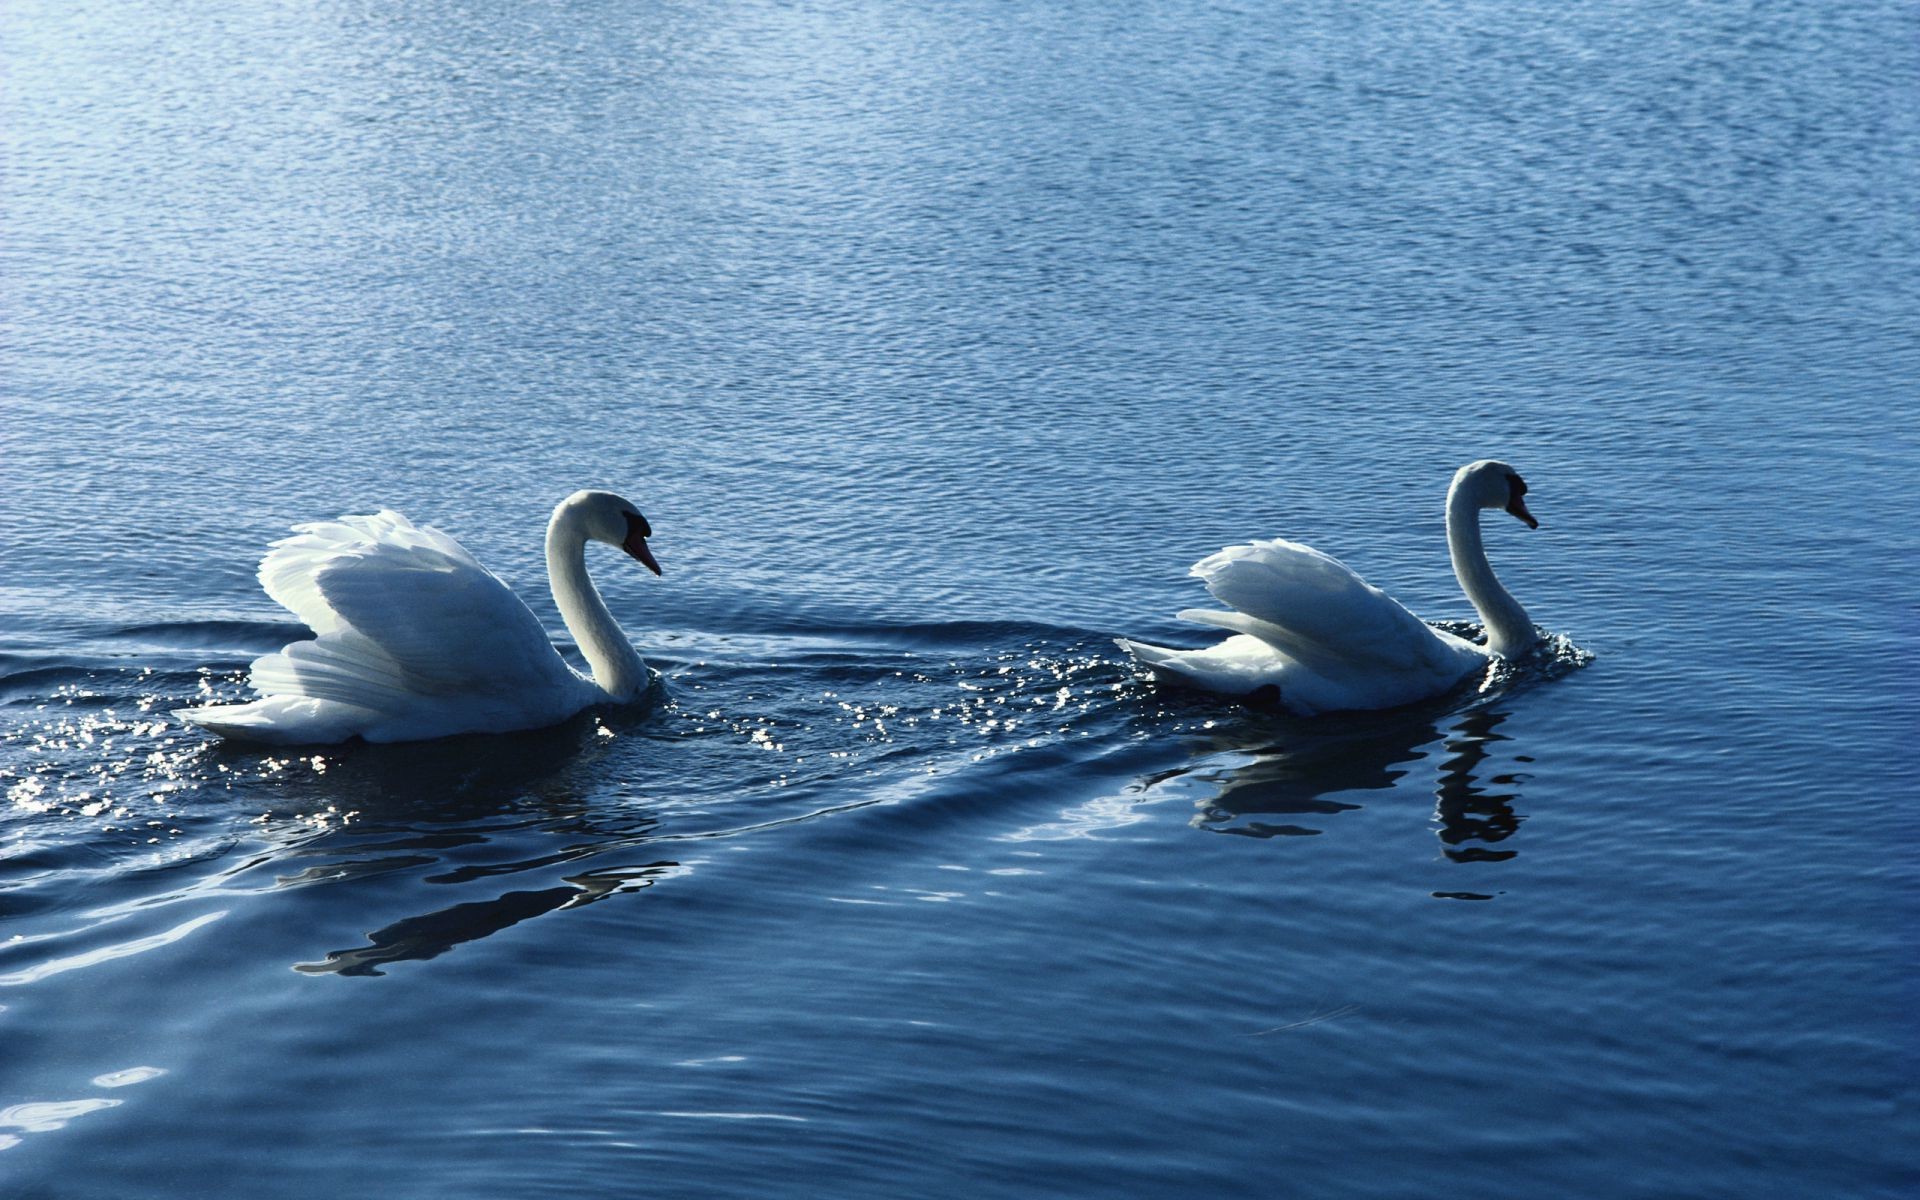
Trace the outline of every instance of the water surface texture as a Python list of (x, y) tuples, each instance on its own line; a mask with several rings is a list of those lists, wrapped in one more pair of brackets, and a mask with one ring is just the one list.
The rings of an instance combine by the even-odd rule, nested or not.
[[(0, 193), (0, 1192), (10, 1197), (1074, 1196), (1896, 1196), (1917, 1180), (1914, 770), (1920, 274), (1920, 16), (1902, 3), (895, 4), (119, 3), (14, 1), (1, 8)], [(457, 536), (558, 630), (539, 542), (551, 504), (579, 486), (614, 487), (647, 512), (664, 579), (606, 550), (591, 561), (612, 607), (664, 678), (653, 703), (522, 736), (260, 752), (183, 729), (169, 709), (243, 694), (246, 662), (302, 633), (253, 581), (260, 553), (293, 522), (390, 506)], [(1205, 599), (1186, 566), (1233, 540), (1288, 535), (1336, 554), (1429, 619), (1472, 620), (1446, 564), (1440, 503), (1454, 467), (1488, 455), (1518, 467), (1543, 529), (1489, 516), (1494, 564), (1556, 643), (1542, 660), (1412, 711), (1306, 720), (1155, 690), (1109, 639), (1201, 645), (1215, 636), (1172, 615)]]

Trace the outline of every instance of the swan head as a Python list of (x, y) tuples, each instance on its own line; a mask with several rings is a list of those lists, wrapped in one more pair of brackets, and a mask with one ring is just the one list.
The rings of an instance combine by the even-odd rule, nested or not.
[(571, 495), (556, 508), (553, 519), (554, 524), (566, 523), (576, 528), (583, 537), (617, 546), (659, 576), (661, 571), (645, 540), (652, 535), (650, 525), (633, 504), (610, 491), (582, 490)]
[(1498, 460), (1480, 460), (1463, 467), (1457, 472), (1450, 490), (1450, 495), (1464, 496), (1475, 508), (1503, 510), (1522, 521), (1531, 529), (1537, 529), (1540, 523), (1528, 510), (1524, 500), (1528, 489), (1526, 483), (1512, 467)]

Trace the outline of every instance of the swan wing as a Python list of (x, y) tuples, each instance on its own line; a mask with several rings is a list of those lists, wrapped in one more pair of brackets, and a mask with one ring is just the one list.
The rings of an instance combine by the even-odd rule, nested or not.
[(1194, 565), (1190, 572), (1201, 579), (1215, 598), (1253, 620), (1228, 626), (1266, 640), (1287, 656), (1328, 675), (1377, 672), (1458, 677), (1477, 662), (1480, 654), (1468, 643), (1441, 633), (1336, 559), (1302, 544), (1276, 539), (1227, 547)]
[(264, 694), (293, 694), (392, 710), (422, 696), (537, 695), (576, 686), (580, 680), (558, 655), (536, 616), (514, 593), (452, 538), (391, 511), (295, 526), (295, 536), (275, 543), (258, 573), (266, 593), (313, 628), (319, 639), (298, 643), (254, 663), (254, 686)]
[(1235, 630), (1245, 630), (1212, 646), (1189, 650), (1170, 649), (1122, 638), (1115, 641), (1162, 681), (1248, 699), (1270, 688), (1273, 700), (1296, 715), (1309, 716), (1328, 711), (1388, 707), (1421, 699), (1450, 684), (1456, 676), (1437, 680), (1428, 674), (1349, 670), (1331, 677), (1276, 647), (1271, 639), (1272, 627), (1243, 614), (1187, 610), (1180, 617)]
[(1229, 696), (1248, 697), (1263, 687), (1282, 688), (1283, 680), (1288, 678), (1288, 668), (1296, 666), (1269, 643), (1255, 636), (1236, 636), (1209, 647), (1197, 649), (1173, 649), (1126, 638), (1117, 638), (1114, 642), (1161, 680)]

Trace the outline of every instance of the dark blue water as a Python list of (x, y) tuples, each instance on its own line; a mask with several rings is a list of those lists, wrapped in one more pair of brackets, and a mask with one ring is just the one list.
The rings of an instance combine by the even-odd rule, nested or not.
[[(1920, 18), (1903, 3), (1018, 5), (36, 4), (0, 8), (0, 319), (0, 1192), (10, 1197), (281, 1196), (1896, 1196), (1917, 1185), (1914, 775), (1920, 274)], [(547, 509), (578, 486), (613, 486), (649, 514), (664, 580), (609, 554), (592, 563), (613, 608), (665, 680), (654, 703), (523, 736), (269, 753), (217, 744), (166, 715), (184, 702), (242, 696), (244, 664), (301, 633), (252, 580), (260, 552), (292, 522), (390, 506), (456, 535), (557, 626), (539, 553)], [(1304, 721), (1154, 690), (1108, 640), (1210, 641), (1171, 615), (1203, 598), (1186, 565), (1230, 541), (1281, 534), (1331, 551), (1430, 619), (1472, 617), (1448, 570), (1439, 507), (1453, 468), (1484, 455), (1514, 463), (1544, 528), (1488, 527), (1501, 578), (1561, 643), (1549, 661), (1415, 710)]]

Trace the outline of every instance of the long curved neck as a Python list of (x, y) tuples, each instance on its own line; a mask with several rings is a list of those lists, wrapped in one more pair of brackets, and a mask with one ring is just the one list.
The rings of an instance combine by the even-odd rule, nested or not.
[(585, 534), (571, 512), (564, 508), (556, 511), (547, 529), (545, 548), (551, 591), (566, 627), (573, 636), (589, 666), (595, 683), (615, 700), (628, 700), (646, 686), (648, 676), (645, 662), (620, 629), (588, 575), (585, 562)]
[(1534, 626), (1524, 609), (1498, 581), (1484, 550), (1479, 520), (1479, 509), (1461, 487), (1449, 491), (1446, 518), (1449, 552), (1457, 579), (1487, 629), (1489, 653), (1508, 657), (1527, 649), (1535, 640)]

